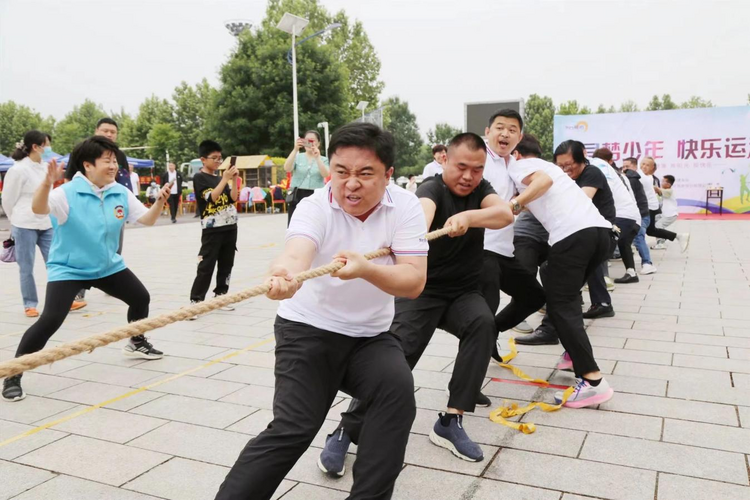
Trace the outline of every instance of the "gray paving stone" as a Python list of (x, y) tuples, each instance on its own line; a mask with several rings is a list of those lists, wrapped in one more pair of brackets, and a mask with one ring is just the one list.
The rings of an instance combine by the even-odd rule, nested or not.
[[(634, 322), (633, 330), (645, 330), (655, 332), (691, 333), (696, 334), (720, 336), (724, 335), (721, 325), (715, 324), (687, 324), (681, 322), (677, 324), (654, 324), (646, 320)], [(667, 340), (660, 338), (658, 334), (654, 333), (652, 340)]]
[(748, 485), (748, 474), (744, 456), (740, 454), (645, 440), (596, 434), (588, 435), (580, 456), (584, 459), (663, 472), (677, 473), (699, 478), (712, 479), (744, 485)]
[(133, 492), (99, 483), (63, 475), (61, 475), (34, 488), (13, 499), (16, 500), (121, 500), (156, 500), (156, 497)]
[(733, 359), (750, 361), (750, 349), (739, 348), (735, 347), (729, 347), (728, 350), (730, 359)]
[(248, 416), (242, 419), (225, 429), (227, 430), (252, 435), (257, 435), (267, 428), (268, 424), (273, 420), (273, 412), (270, 410), (262, 409), (254, 412)]
[(7, 500), (19, 494), (55, 477), (52, 473), (45, 471), (5, 461), (0, 460), (0, 478), (3, 478), (3, 486), (0, 490), (0, 500)]
[(671, 331), (656, 331), (641, 329), (624, 329), (595, 326), (591, 326), (586, 330), (590, 337), (637, 339), (654, 340), (672, 342), (675, 338), (675, 333)]
[(226, 361), (227, 364), (254, 366), (262, 368), (274, 368), (275, 364), (275, 357), (273, 353), (250, 351), (240, 354)]
[[(459, 458), (455, 456), (448, 450), (437, 446), (432, 443), (427, 436), (417, 435), (411, 435), (407, 444), (406, 453), (404, 461), (408, 464), (426, 467), (475, 476), (478, 476), (482, 474), (486, 466), (486, 462), (470, 462)], [(480, 444), (484, 454), (485, 460), (488, 461), (494, 456), (498, 448), (484, 444)]]
[(656, 472), (636, 469), (603, 463), (515, 450), (502, 450), (487, 470), (485, 477), (509, 481), (515, 483), (615, 500), (653, 500), (656, 482)]
[(24, 400), (12, 403), (7, 403), (3, 400), (0, 409), (0, 419), (21, 423), (30, 424), (37, 422), (43, 419), (51, 417), (76, 406), (74, 403), (60, 401), (32, 396), (27, 396)]
[(426, 356), (422, 356), (419, 361), (415, 367), (415, 370), (436, 371), (441, 371), (451, 364), (450, 359), (441, 357)]
[(704, 500), (708, 499), (727, 500), (750, 500), (750, 488), (724, 483), (668, 474), (660, 474), (657, 500)]
[(750, 429), (746, 429), (727, 426), (706, 424), (669, 419), (665, 419), (663, 441), (719, 450), (741, 453), (750, 453)]
[(219, 401), (249, 406), (269, 410), (273, 408), (273, 401), (274, 389), (269, 387), (251, 385), (237, 391), (229, 395), (219, 399)]
[[(163, 358), (158, 360), (149, 361), (139, 366), (139, 368), (156, 372), (169, 373), (176, 374), (188, 371), (206, 364), (205, 360), (167, 356)], [(200, 370), (192, 371), (189, 376), (206, 378), (221, 372), (233, 366), (228, 363), (218, 363), (213, 365), (201, 368)]]
[(601, 410), (620, 412), (641, 415), (646, 415), (679, 419), (736, 426), (738, 424), (735, 410), (732, 406), (709, 403), (622, 393), (616, 393), (613, 399), (599, 406)]
[(741, 338), (750, 338), (750, 329), (742, 328), (724, 327), (724, 334), (727, 336)]
[(733, 379), (735, 383), (735, 388), (717, 387), (711, 384), (689, 383), (676, 381), (670, 382), (668, 396), (674, 398), (697, 401), (702, 401), (734, 405), (750, 406), (750, 392), (747, 387), (742, 387), (743, 383), (738, 384), (738, 375), (733, 375)]
[(123, 488), (140, 492), (171, 500), (202, 500), (214, 498), (230, 468), (175, 457), (124, 485)]
[[(42, 366), (32, 370), (34, 372), (49, 375), (57, 375), (64, 374), (67, 378), (67, 372), (71, 371), (75, 369), (87, 366), (90, 362), (83, 360), (86, 358), (78, 358), (74, 359), (68, 358), (53, 363), (49, 365)], [(47, 345), (51, 345), (53, 343), (49, 341)]]
[(233, 382), (202, 378), (190, 376), (184, 376), (149, 389), (158, 392), (211, 400), (218, 400), (243, 388), (245, 385)]
[(318, 469), (317, 462), (320, 450), (316, 448), (309, 448), (300, 458), (286, 477), (288, 480), (311, 484), (333, 489), (344, 491), (348, 491), (351, 489), (353, 480), (351, 472), (355, 457), (350, 454), (346, 456), (345, 465), (347, 473), (342, 477), (338, 479), (333, 479), (324, 474)]
[(205, 360), (218, 356), (223, 353), (228, 353), (227, 348), (193, 344), (182, 342), (160, 341), (158, 347), (169, 357), (174, 357), (189, 358), (199, 360)]
[(691, 354), (709, 356), (722, 358), (726, 358), (726, 349), (721, 346), (690, 343), (687, 344), (678, 342), (664, 342), (636, 339), (629, 339), (624, 349), (635, 349), (668, 353), (672, 353)]
[[(617, 393), (621, 392), (626, 393), (647, 395), (662, 396), (666, 395), (667, 385), (667, 381), (663, 380), (610, 374), (606, 374), (606, 378), (608, 382)], [(572, 372), (558, 371), (550, 380), (551, 384), (564, 385), (575, 385), (575, 379)]]
[(750, 348), (750, 338), (743, 338), (724, 335), (725, 336), (714, 336), (694, 334), (684, 333), (676, 333), (676, 342), (718, 346), (728, 346), (746, 348)]
[(284, 500), (345, 500), (349, 495), (345, 492), (339, 491), (327, 488), (301, 483), (299, 483), (281, 497)]
[(131, 413), (187, 423), (223, 429), (256, 411), (255, 408), (239, 405), (175, 395), (167, 395), (161, 398), (134, 409)]
[[(0, 460), (11, 460), (67, 436), (66, 433), (50, 429), (45, 429), (17, 440), (13, 442), (0, 447)], [(1, 443), (36, 428), (33, 426), (4, 420), (0, 420), (0, 443)]]
[(176, 422), (171, 422), (129, 443), (135, 449), (139, 448), (228, 467), (232, 466), (247, 442), (249, 441), (248, 436), (238, 433)]
[[(59, 391), (48, 396), (56, 400), (65, 401), (87, 405), (96, 405), (119, 397), (132, 392), (134, 390), (120, 386), (109, 385), (92, 382), (84, 382), (78, 385)], [(126, 411), (152, 400), (163, 396), (163, 394), (146, 391), (142, 391), (119, 400), (111, 402), (106, 405), (109, 408), (117, 410)]]
[(718, 370), (728, 372), (736, 372), (750, 374), (750, 363), (744, 360), (738, 359), (723, 359), (707, 357), (676, 354), (674, 357), (674, 366), (678, 366), (708, 370)]
[(17, 462), (111, 485), (118, 486), (138, 476), (170, 458), (168, 455), (162, 454), (80, 436), (69, 436), (17, 459)]
[(65, 376), (70, 378), (126, 387), (136, 386), (146, 381), (154, 378), (155, 372), (136, 368), (130, 368), (96, 363), (92, 363), (85, 366), (65, 372)]
[(719, 386), (730, 387), (731, 385), (728, 371), (724, 372), (712, 370), (672, 366), (655, 365), (623, 361), (618, 363), (613, 373), (620, 375), (630, 375), (638, 377), (651, 378), (691, 382), (707, 382), (715, 384)]
[[(660, 440), (662, 424), (662, 418), (605, 411), (584, 408), (575, 410), (564, 408), (555, 412), (533, 411), (523, 421), (531, 421), (541, 426), (550, 426), (565, 429), (575, 429), (581, 431), (592, 432), (655, 440)], [(534, 439), (531, 435), (530, 440)]]
[(222, 380), (247, 384), (259, 385), (269, 387), (275, 387), (275, 379), (273, 369), (267, 368), (262, 368), (251, 366), (242, 366), (238, 365), (223, 371), (211, 377), (212, 380)]
[[(80, 415), (58, 424), (54, 428), (62, 432), (123, 444), (156, 428), (168, 422), (166, 421), (104, 408), (100, 408)], [(63, 418), (71, 414), (77, 414), (82, 410), (87, 410), (88, 406), (80, 406), (55, 416), (56, 419)]]
[(41, 396), (46, 396), (55, 392), (83, 383), (81, 380), (71, 379), (60, 376), (47, 375), (34, 372), (29, 372), (24, 374), (22, 380), (24, 392), (30, 395)]

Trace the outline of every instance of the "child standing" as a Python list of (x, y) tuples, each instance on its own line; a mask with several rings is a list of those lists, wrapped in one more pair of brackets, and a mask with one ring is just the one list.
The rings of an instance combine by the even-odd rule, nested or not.
[[(31, 207), (36, 215), (51, 215), (54, 233), (47, 264), (48, 280), (44, 308), (39, 320), (25, 332), (17, 348), (16, 357), (40, 351), (60, 327), (67, 316), (76, 295), (83, 288), (95, 287), (129, 305), (127, 320), (131, 322), (146, 318), (149, 311), (150, 296), (145, 287), (127, 267), (117, 251), (120, 244), (121, 228), (126, 221), (152, 225), (158, 218), (168, 194), (168, 186), (161, 191), (157, 202), (149, 210), (126, 188), (115, 181), (118, 170), (117, 155), (119, 151), (115, 143), (104, 137), (95, 136), (85, 140), (77, 145), (71, 154), (68, 168), (76, 171), (72, 181), (52, 191), (52, 186), (63, 174), (54, 160), (48, 165), (47, 174), (34, 195)], [(131, 339), (124, 349), (126, 355), (150, 360), (162, 358), (163, 353), (155, 349), (142, 334)], [(2, 395), (6, 401), (18, 401), (26, 397), (20, 385), (21, 375), (5, 378)]]
[[(678, 219), (678, 207), (677, 198), (674, 192), (673, 186), (675, 182), (674, 176), (670, 175), (665, 175), (662, 179), (661, 188), (655, 187), (655, 190), (662, 196), (662, 212), (655, 224), (656, 228), (663, 229), (673, 224)], [(651, 249), (658, 250), (666, 249), (666, 240), (661, 237)]]
[[(218, 268), (214, 292), (215, 296), (227, 294), (236, 250), (237, 232), (237, 213), (235, 205), (238, 195), (237, 183), (235, 179), (238, 175), (237, 166), (231, 165), (219, 177), (216, 173), (223, 160), (221, 146), (214, 141), (206, 140), (199, 145), (199, 153), (203, 166), (200, 172), (195, 175), (193, 180), (198, 212), (201, 218), (202, 231), (201, 246), (198, 256), (197, 274), (190, 293), (191, 304), (203, 301), (209, 288), (214, 269), (218, 261)], [(230, 305), (221, 308), (226, 311), (231, 311), (235, 308)]]

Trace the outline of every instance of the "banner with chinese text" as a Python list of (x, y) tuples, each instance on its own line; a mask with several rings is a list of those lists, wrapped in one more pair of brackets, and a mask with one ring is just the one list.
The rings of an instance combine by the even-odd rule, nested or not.
[[(750, 188), (747, 183), (750, 172), (750, 106), (741, 106), (626, 113), (578, 115), (556, 115), (554, 119), (554, 146), (566, 140), (573, 139), (583, 142), (590, 157), (598, 147), (606, 147), (612, 150), (616, 164), (621, 167), (624, 158), (652, 156), (657, 164), (656, 176), (673, 175), (676, 179), (675, 188), (680, 212), (689, 213), (703, 212), (706, 204), (706, 191), (709, 186), (720, 186), (724, 188), (723, 211), (738, 213), (750, 212)], [(718, 212), (718, 200), (711, 199), (709, 205), (709, 212)]]

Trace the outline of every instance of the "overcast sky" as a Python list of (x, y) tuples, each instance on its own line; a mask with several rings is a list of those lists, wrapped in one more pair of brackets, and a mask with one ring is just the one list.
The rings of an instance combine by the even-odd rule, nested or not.
[[(438, 121), (462, 127), (464, 103), (526, 97), (533, 93), (551, 96), (556, 104), (572, 98), (595, 109), (599, 103), (616, 105), (633, 98), (643, 109), (653, 94), (670, 93), (678, 103), (696, 94), (721, 106), (746, 105), (750, 88), (750, 64), (748, 60), (750, 0), (700, 1), (548, 0), (320, 0), (329, 11), (346, 10), (349, 16), (362, 21), (382, 61), (383, 98), (396, 94), (409, 102), (423, 134)], [(0, 101), (13, 100), (60, 119), (74, 106), (89, 97), (109, 110), (136, 112), (139, 104), (151, 94), (168, 98), (180, 81), (195, 83), (205, 77), (218, 86), (218, 71), (236, 42), (223, 26), (225, 20), (240, 18), (256, 23), (264, 16), (266, 1), (251, 0), (0, 0)]]

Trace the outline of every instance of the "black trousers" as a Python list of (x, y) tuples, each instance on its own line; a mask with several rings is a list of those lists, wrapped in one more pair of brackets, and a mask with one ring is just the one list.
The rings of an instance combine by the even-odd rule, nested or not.
[(497, 333), (510, 329), (526, 319), (530, 314), (538, 310), (545, 302), (545, 294), (544, 290), (536, 278), (536, 273), (531, 272), (515, 258), (510, 258), (485, 250), (484, 252), (482, 276), (479, 284), (480, 290), (490, 309), (494, 314), (497, 310), (500, 302), (500, 290), (511, 296), (511, 302), (495, 315), (495, 324)]
[(615, 223), (621, 230), (621, 232), (617, 244), (623, 263), (626, 269), (635, 269), (634, 257), (632, 249), (632, 244), (640, 229), (640, 226), (634, 221), (630, 219), (616, 218)]
[(359, 441), (357, 459), (353, 468), (353, 484), (349, 500), (386, 500), (391, 498), (395, 482), (402, 468), (409, 432), (416, 414), (413, 379), (398, 338), (387, 332), (370, 338), (353, 338), (278, 317), (275, 324), (276, 349), (275, 354), (275, 373), (276, 381), (273, 405), (274, 418), (265, 430), (247, 444), (219, 489), (216, 500), (268, 500), (286, 475), (309, 446), (321, 427), (339, 389), (365, 402), (367, 410)]
[[(414, 300), (397, 298), (395, 315), (391, 330), (401, 341), (409, 368), (413, 370), (424, 352), (437, 328), (444, 329), (459, 339), (459, 350), (450, 382), (448, 407), (470, 412), (474, 411), (478, 394), (485, 376), (496, 334), (493, 316), (481, 294), (475, 290), (452, 298), (442, 298), (421, 296)], [(354, 398), (346, 412), (342, 414), (341, 425), (355, 444), (359, 442), (359, 438), (367, 410), (366, 405)]]
[(170, 194), (168, 199), (168, 203), (170, 211), (171, 220), (176, 220), (176, 216), (181, 196), (181, 194)]
[(288, 203), (287, 209), (288, 217), (287, 226), (289, 225), (290, 221), (298, 203), (303, 199), (313, 194), (314, 190), (305, 189), (301, 189), (297, 188), (294, 194), (294, 198), (292, 202)]
[(515, 258), (521, 266), (525, 268), (528, 272), (535, 276), (539, 268), (547, 259), (550, 248), (547, 241), (540, 241), (529, 237), (521, 236), (516, 236), (514, 240), (515, 253), (514, 251)]
[(214, 295), (222, 295), (228, 292), (236, 251), (237, 229), (236, 224), (233, 229), (222, 231), (202, 231), (201, 246), (198, 257), (197, 274), (190, 292), (190, 300), (199, 302), (204, 300), (209, 288), (215, 267), (218, 261), (218, 267)]
[[(83, 285), (87, 288), (94, 287), (126, 303), (129, 307), (127, 314), (127, 321), (131, 322), (146, 318), (149, 312), (150, 295), (142, 283), (128, 268), (112, 275), (97, 280), (73, 281), (48, 281), (44, 308), (39, 318), (24, 334), (17, 348), (16, 357), (42, 350), (47, 342), (62, 325), (69, 312), (74, 299)], [(134, 340), (143, 339), (142, 335), (134, 338)]]
[(576, 376), (599, 370), (593, 355), (593, 351), (584, 327), (579, 292), (586, 280), (611, 253), (613, 242), (610, 229), (601, 228), (588, 228), (577, 232), (558, 242), (551, 247), (548, 259), (541, 269), (541, 274), (547, 296), (547, 314), (563, 346), (572, 359)]
[(660, 213), (659, 211), (650, 210), (651, 221), (646, 231), (647, 235), (652, 237), (674, 241), (677, 235), (676, 233), (667, 230), (662, 228), (658, 228), (655, 226), (656, 222), (656, 215)]

